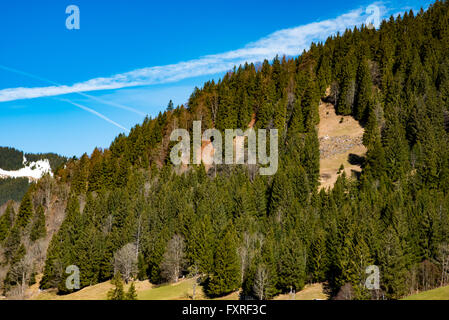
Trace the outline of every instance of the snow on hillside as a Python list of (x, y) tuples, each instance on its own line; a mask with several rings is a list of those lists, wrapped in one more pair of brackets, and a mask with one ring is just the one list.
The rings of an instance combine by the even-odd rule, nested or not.
[(23, 159), (23, 163), (24, 167), (18, 170), (10, 171), (4, 170), (0, 168), (0, 178), (10, 178), (8, 177), (14, 178), (25, 177), (30, 179), (28, 180), (36, 180), (40, 178), (45, 174), (48, 173), (52, 176), (50, 164), (48, 159), (28, 163), (24, 155)]

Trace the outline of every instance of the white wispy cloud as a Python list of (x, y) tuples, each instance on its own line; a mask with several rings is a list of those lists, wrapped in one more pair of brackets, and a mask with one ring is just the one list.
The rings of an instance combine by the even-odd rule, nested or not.
[[(365, 23), (370, 14), (366, 12), (366, 8), (358, 8), (335, 18), (277, 31), (255, 42), (250, 43), (243, 48), (218, 54), (204, 56), (196, 59), (163, 66), (157, 66), (139, 69), (109, 77), (94, 78), (87, 81), (70, 85), (55, 85), (44, 87), (20, 88), (8, 88), (0, 90), (0, 102), (76, 93), (148, 85), (168, 83), (198, 76), (212, 75), (227, 71), (240, 64), (263, 61), (265, 59), (271, 59), (278, 55), (297, 55), (309, 47), (312, 41), (323, 41), (329, 36), (361, 24)], [(375, 4), (385, 13), (384, 7), (379, 2)]]

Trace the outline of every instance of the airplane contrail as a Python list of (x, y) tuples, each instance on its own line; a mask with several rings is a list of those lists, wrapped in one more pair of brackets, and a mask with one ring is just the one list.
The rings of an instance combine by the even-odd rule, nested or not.
[[(94, 96), (85, 93), (80, 91), (73, 91), (75, 92), (71, 92), (93, 100), (97, 101), (101, 103), (109, 105), (138, 114), (138, 115), (145, 116), (146, 114), (140, 111), (133, 108), (112, 102), (104, 100)], [(22, 75), (42, 81), (55, 85), (59, 87), (63, 86), (63, 85), (48, 79), (32, 74), (19, 70), (2, 65), (0, 65), (0, 69), (1, 69), (18, 74)]]
[(74, 102), (67, 99), (54, 99), (57, 100), (69, 103), (88, 112), (93, 114), (110, 123), (121, 129), (127, 131), (125, 132), (129, 132), (129, 129), (126, 128), (114, 121), (102, 114), (90, 108), (80, 104)]

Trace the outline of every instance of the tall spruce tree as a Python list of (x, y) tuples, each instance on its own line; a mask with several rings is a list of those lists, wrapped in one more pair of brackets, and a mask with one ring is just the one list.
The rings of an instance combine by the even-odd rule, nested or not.
[(11, 229), (13, 221), (13, 209), (11, 205), (12, 204), (9, 204), (6, 209), (4, 213), (0, 218), (0, 243), (4, 241), (8, 235)]
[(30, 234), (30, 240), (35, 241), (46, 236), (47, 232), (46, 227), (45, 215), (44, 210), (42, 206), (39, 206), (36, 211), (35, 214), (33, 225)]
[(227, 294), (237, 290), (240, 287), (241, 283), (239, 259), (237, 253), (236, 237), (232, 228), (234, 227), (230, 226), (220, 241), (217, 246), (214, 262), (214, 269), (207, 285), (207, 293), (212, 296), (219, 296)]

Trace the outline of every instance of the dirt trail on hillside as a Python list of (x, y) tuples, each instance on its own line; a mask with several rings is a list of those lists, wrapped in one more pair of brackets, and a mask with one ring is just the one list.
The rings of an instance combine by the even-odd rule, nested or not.
[(351, 159), (352, 165), (349, 161), (350, 157), (354, 159), (365, 156), (366, 149), (362, 142), (364, 130), (356, 120), (350, 116), (340, 116), (336, 114), (334, 106), (332, 104), (321, 101), (319, 107), (320, 122), (318, 126), (318, 136), (320, 144), (320, 188), (332, 188), (338, 177), (337, 173), (341, 165), (343, 164), (347, 176), (350, 177), (361, 172), (361, 168), (357, 161)]

